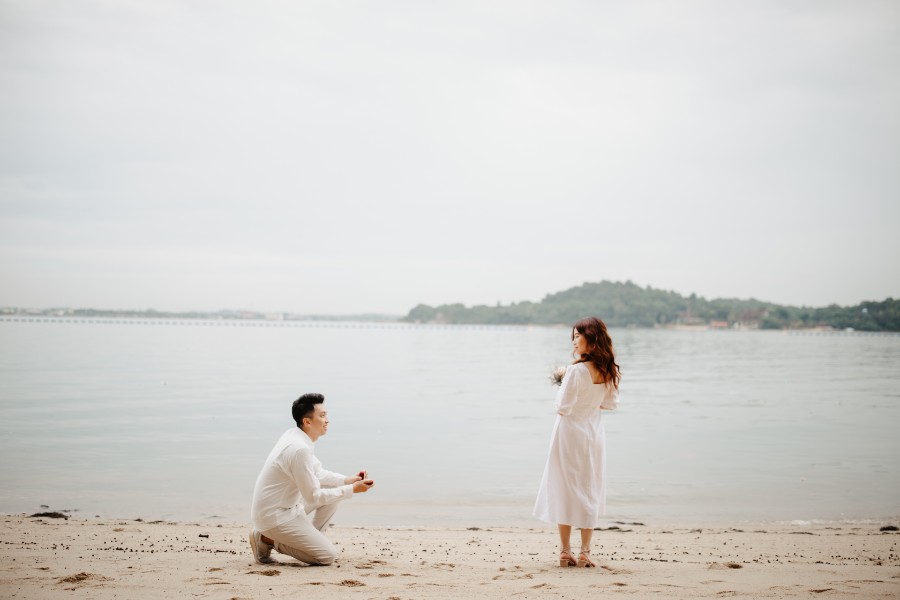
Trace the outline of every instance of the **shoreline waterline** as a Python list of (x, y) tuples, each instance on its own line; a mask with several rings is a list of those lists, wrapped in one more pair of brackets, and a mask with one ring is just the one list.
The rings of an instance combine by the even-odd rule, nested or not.
[[(556, 524), (542, 522), (532, 517), (508, 517), (507, 507), (495, 506), (488, 510), (483, 506), (456, 510), (448, 505), (430, 514), (407, 518), (396, 516), (400, 514), (408, 515), (422, 506), (406, 505), (366, 507), (363, 511), (354, 511), (351, 507), (343, 506), (338, 509), (331, 526), (359, 529), (477, 529), (556, 530)], [(688, 517), (676, 518), (672, 517), (634, 514), (628, 516), (611, 514), (603, 516), (594, 529), (598, 531), (628, 530), (638, 528), (687, 529), (756, 528), (772, 527), (781, 528), (826, 527), (874, 527), (900, 525), (900, 512), (892, 515), (825, 518), (765, 518)], [(250, 525), (249, 508), (245, 517), (233, 511), (223, 514), (209, 513), (197, 514), (112, 511), (100, 513), (78, 509), (60, 508), (42, 505), (34, 510), (0, 512), (0, 516), (15, 518), (28, 518), (45, 513), (57, 513), (68, 519), (96, 522), (111, 520), (134, 522), (181, 524)]]

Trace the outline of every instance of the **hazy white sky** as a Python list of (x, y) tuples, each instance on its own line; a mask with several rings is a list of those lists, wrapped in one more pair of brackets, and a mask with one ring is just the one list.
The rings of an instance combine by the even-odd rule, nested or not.
[(710, 297), (755, 297), (780, 303), (821, 305), (900, 296), (900, 3), (890, 1), (528, 2), (93, 1), (0, 0), (0, 306), (189, 309), (239, 308), (307, 313), (406, 312), (418, 303), (489, 303), (531, 300), (589, 281), (621, 280)]

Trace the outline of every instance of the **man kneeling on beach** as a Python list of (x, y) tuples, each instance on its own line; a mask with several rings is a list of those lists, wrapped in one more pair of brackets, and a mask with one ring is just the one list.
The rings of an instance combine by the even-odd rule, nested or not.
[(337, 550), (322, 532), (336, 511), (338, 502), (369, 490), (375, 482), (367, 479), (364, 471), (350, 477), (325, 470), (314, 454), (314, 442), (327, 432), (328, 423), (327, 412), (323, 409), (324, 395), (311, 393), (302, 396), (293, 403), (292, 416), (297, 425), (284, 433), (271, 451), (256, 482), (251, 509), (253, 526), (249, 539), (256, 561), (263, 564), (273, 562), (270, 556), (272, 548), (308, 564), (327, 565), (335, 561)]

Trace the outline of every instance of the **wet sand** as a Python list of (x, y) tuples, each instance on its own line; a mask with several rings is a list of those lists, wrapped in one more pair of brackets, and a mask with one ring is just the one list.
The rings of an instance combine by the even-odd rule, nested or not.
[(717, 598), (739, 596), (758, 598), (900, 598), (900, 533), (879, 531), (882, 524), (796, 525), (764, 525), (727, 528), (672, 528), (627, 523), (595, 533), (593, 553), (597, 569), (558, 568), (558, 539), (554, 528), (365, 528), (331, 527), (327, 533), (341, 552), (336, 564), (325, 567), (305, 566), (284, 555), (274, 555), (279, 564), (255, 565), (246, 539), (248, 528), (242, 524), (190, 523), (39, 518), (0, 515), (0, 598), (55, 598), (191, 598), (238, 599), (292, 597), (308, 599), (346, 597), (385, 599), (528, 598), (584, 598), (586, 593), (635, 598)]

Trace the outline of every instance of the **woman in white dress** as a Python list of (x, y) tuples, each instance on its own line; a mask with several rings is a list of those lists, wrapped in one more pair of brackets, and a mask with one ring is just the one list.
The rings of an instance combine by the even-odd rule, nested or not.
[[(560, 566), (595, 567), (590, 557), (590, 546), (593, 530), (605, 509), (605, 441), (600, 409), (612, 410), (618, 406), (619, 367), (615, 360), (612, 342), (604, 322), (590, 316), (577, 322), (572, 331), (574, 363), (566, 367), (556, 399), (557, 418), (552, 433), (549, 453), (534, 509), (534, 516), (540, 520), (558, 525), (561, 543)], [(576, 561), (571, 552), (570, 541), (572, 527), (581, 528), (581, 551)]]

